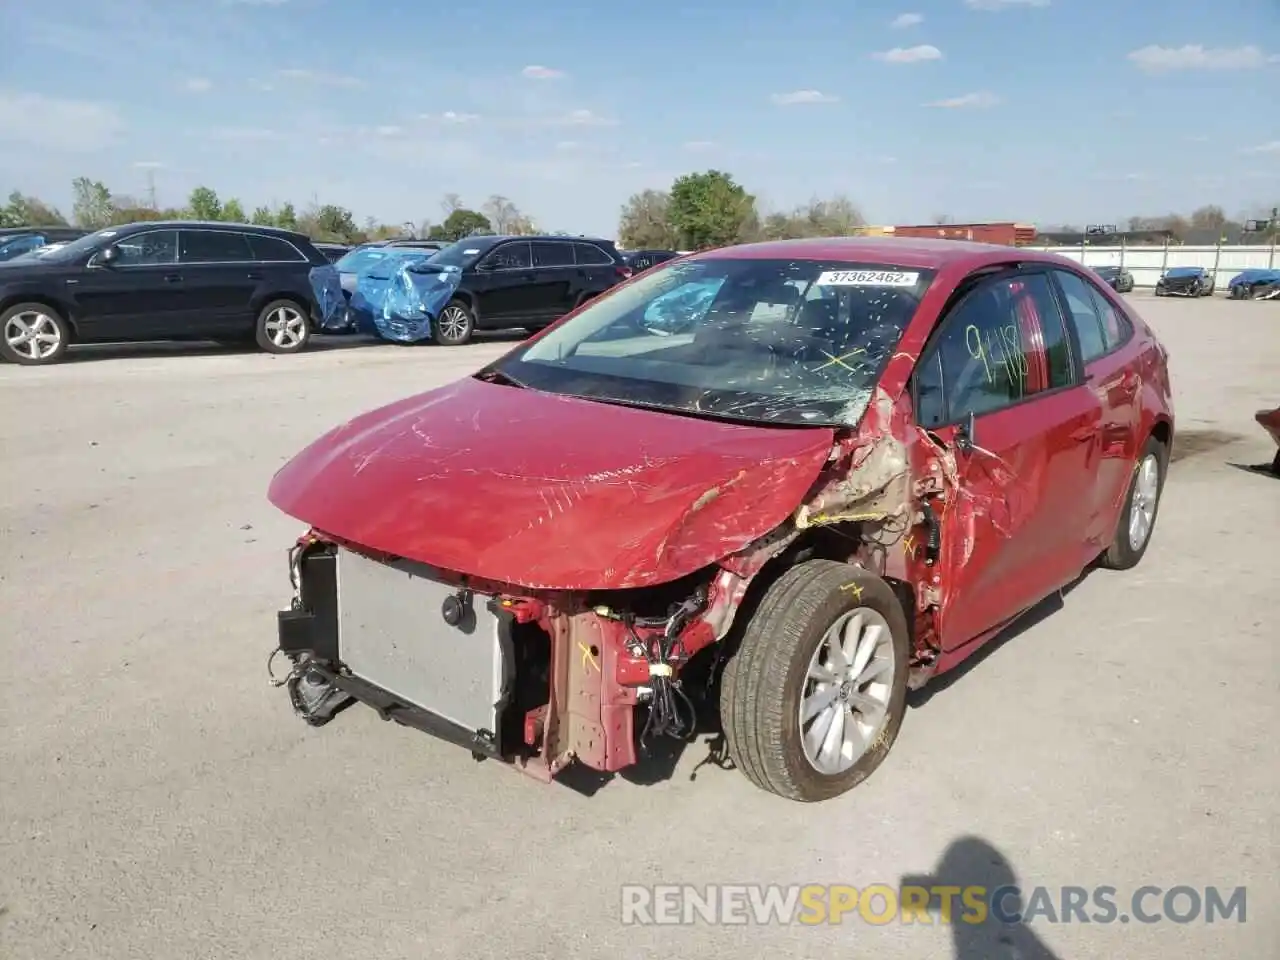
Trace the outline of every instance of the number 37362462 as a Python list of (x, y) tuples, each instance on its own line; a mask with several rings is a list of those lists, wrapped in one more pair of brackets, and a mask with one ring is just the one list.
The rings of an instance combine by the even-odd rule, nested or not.
[(999, 383), (1021, 389), (1025, 382), (1029, 369), (1028, 361), (1022, 347), (1018, 329), (1012, 324), (999, 328), (983, 330), (973, 324), (966, 326), (965, 335), (966, 347), (971, 358), (982, 363), (987, 384)]

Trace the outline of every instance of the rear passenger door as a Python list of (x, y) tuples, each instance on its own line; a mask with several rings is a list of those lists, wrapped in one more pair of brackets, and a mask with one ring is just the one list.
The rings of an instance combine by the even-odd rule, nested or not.
[[(920, 359), (914, 377), (917, 421), (955, 451), (961, 491), (943, 506), (940, 570), (942, 595), (940, 622), (943, 648), (949, 652), (961, 650), (1072, 580), (1086, 563), (1082, 532), (1088, 512), (1088, 497), (1082, 495), (1096, 467), (1095, 440), (1100, 420), (1100, 403), (1082, 384), (1049, 273), (1012, 271), (979, 282), (946, 313)], [(973, 448), (965, 452), (955, 441), (972, 415)]]
[(620, 265), (610, 255), (597, 245), (585, 242), (574, 242), (575, 261), (580, 270), (585, 295), (592, 296), (601, 293), (618, 283), (621, 278)]
[(227, 230), (181, 229), (179, 233), (179, 265), (186, 302), (185, 323), (192, 335), (213, 336), (242, 333), (251, 326), (251, 305), (261, 274), (254, 269), (252, 253), (244, 233)]
[(531, 243), (533, 265), (536, 278), (533, 282), (535, 289), (531, 294), (530, 300), (538, 309), (537, 320), (551, 322), (570, 311), (576, 304), (581, 286), (572, 243), (563, 241), (535, 241)]
[(1111, 541), (1138, 454), (1140, 416), (1139, 399), (1141, 380), (1129, 354), (1123, 348), (1133, 340), (1133, 325), (1094, 282), (1072, 271), (1059, 268), (1054, 276), (1069, 318), (1084, 370), (1086, 387), (1099, 399), (1101, 417), (1097, 446), (1097, 477), (1091, 489), (1090, 514), (1085, 528), (1088, 541), (1098, 553)]

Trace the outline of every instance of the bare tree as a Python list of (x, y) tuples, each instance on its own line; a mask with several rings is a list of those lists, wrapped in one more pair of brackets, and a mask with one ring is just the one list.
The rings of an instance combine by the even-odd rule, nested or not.
[(456, 211), (463, 208), (463, 204), (460, 195), (456, 193), (447, 193), (442, 199), (440, 205), (445, 218)]
[(936, 225), (948, 225), (954, 223), (954, 219), (951, 215), (943, 213), (945, 214), (935, 214), (933, 217), (931, 222)]
[(495, 194), (491, 196), (482, 208), (482, 212), (489, 220), (495, 233), (500, 235), (513, 233), (513, 227), (520, 226), (525, 219), (514, 203), (507, 197)]
[(623, 247), (631, 249), (674, 249), (678, 242), (668, 218), (669, 195), (663, 191), (649, 189), (630, 197), (621, 210), (618, 232), (619, 240)]

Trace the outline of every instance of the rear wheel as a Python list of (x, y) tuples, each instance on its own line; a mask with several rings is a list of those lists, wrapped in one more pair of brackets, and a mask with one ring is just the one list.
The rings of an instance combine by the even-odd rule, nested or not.
[(262, 350), (275, 354), (298, 353), (308, 344), (311, 334), (311, 324), (307, 311), (295, 301), (283, 299), (269, 302), (260, 312), (255, 329), (255, 341)]
[(755, 786), (786, 798), (807, 803), (843, 794), (865, 780), (884, 760), (897, 736), (904, 715), (909, 651), (905, 613), (886, 581), (858, 566), (818, 559), (793, 566), (769, 587), (745, 630), (741, 645), (725, 667), (719, 707), (729, 752), (737, 766)]
[(1155, 524), (1167, 466), (1168, 451), (1156, 438), (1150, 437), (1147, 442), (1135, 466), (1113, 541), (1101, 558), (1101, 565), (1109, 569), (1123, 570), (1135, 567), (1145, 554)]
[(432, 326), (432, 336), (436, 343), (443, 346), (455, 346), (467, 344), (474, 334), (475, 320), (470, 308), (461, 300), (455, 299), (449, 302), (441, 312), (437, 320)]
[(44, 304), (34, 303), (15, 304), (0, 315), (0, 354), (8, 361), (23, 365), (39, 365), (55, 363), (63, 358), (70, 341), (70, 327), (56, 310)]

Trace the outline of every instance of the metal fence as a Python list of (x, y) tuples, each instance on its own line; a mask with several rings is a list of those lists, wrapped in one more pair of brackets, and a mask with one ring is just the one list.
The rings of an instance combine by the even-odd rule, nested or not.
[(1153, 287), (1167, 268), (1190, 266), (1205, 267), (1214, 273), (1218, 291), (1224, 290), (1231, 279), (1243, 270), (1251, 268), (1280, 268), (1280, 251), (1274, 242), (1269, 245), (1240, 246), (1236, 245), (1199, 246), (1173, 244), (1162, 246), (1096, 246), (1091, 244), (1066, 246), (1034, 246), (1029, 249), (1045, 250), (1068, 257), (1088, 267), (1111, 266), (1123, 267), (1133, 275), (1136, 287)]

